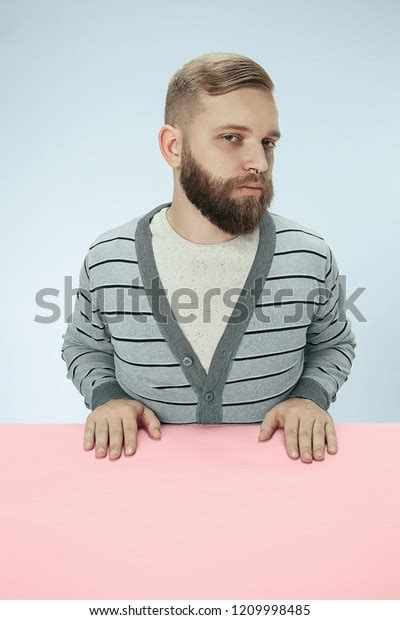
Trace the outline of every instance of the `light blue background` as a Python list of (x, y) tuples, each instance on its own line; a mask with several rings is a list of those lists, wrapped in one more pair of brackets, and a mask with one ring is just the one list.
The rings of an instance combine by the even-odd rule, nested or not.
[(80, 266), (90, 243), (101, 233), (172, 199), (172, 172), (159, 152), (157, 135), (162, 123), (168, 79), (189, 59), (209, 51), (240, 52), (264, 66), (274, 82), (282, 138), (276, 150), (274, 172), (275, 199), (270, 209), (320, 232), (330, 244), (346, 282), (347, 297), (358, 287), (366, 287), (356, 303), (366, 322), (349, 314), (357, 341), (356, 357), (349, 381), (344, 384), (329, 411), (337, 422), (390, 422), (399, 421), (399, 262), (398, 257), (399, 239), (399, 3), (391, 2), (252, 1), (192, 2), (12, 1), (0, 3), (1, 69), (1, 197), (3, 273), (1, 310), (2, 376), (1, 423), (84, 423), (89, 412), (76, 388), (66, 377), (66, 365), (59, 355), (66, 326), (64, 316), (47, 325), (34, 321), (36, 315), (51, 316), (35, 303), (37, 291), (49, 287), (59, 290), (59, 297), (46, 297), (64, 309), (64, 277), (70, 275), (77, 287)]

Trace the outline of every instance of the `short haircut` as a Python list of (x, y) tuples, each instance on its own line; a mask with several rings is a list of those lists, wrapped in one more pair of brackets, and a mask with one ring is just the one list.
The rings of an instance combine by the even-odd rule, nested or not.
[(270, 77), (263, 67), (250, 58), (245, 56), (233, 53), (206, 53), (187, 62), (173, 75), (169, 82), (166, 98), (164, 116), (164, 123), (173, 126), (179, 126), (185, 135), (191, 122), (196, 115), (205, 110), (200, 99), (200, 94), (204, 93), (210, 96), (218, 96), (243, 87), (251, 87), (261, 89), (272, 94), (274, 89), (274, 85)]

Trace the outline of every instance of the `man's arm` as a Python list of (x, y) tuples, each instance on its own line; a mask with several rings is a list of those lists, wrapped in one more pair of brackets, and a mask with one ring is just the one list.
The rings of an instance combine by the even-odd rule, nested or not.
[(114, 350), (108, 329), (105, 324), (90, 292), (90, 281), (88, 265), (88, 256), (87, 254), (80, 270), (79, 283), (79, 288), (71, 321), (62, 337), (64, 341), (61, 356), (67, 367), (67, 375), (84, 398), (84, 402), (87, 408), (92, 409), (114, 398), (131, 398), (120, 386), (115, 377)]
[(337, 393), (349, 376), (355, 355), (355, 348), (357, 344), (351, 328), (351, 321), (346, 316), (344, 308), (344, 293), (339, 281), (339, 269), (331, 250), (328, 245), (325, 281), (325, 289), (326, 301), (321, 301), (307, 332), (307, 343), (305, 348), (304, 369), (301, 377), (288, 397), (302, 397), (312, 400), (326, 411), (331, 403), (336, 401)]

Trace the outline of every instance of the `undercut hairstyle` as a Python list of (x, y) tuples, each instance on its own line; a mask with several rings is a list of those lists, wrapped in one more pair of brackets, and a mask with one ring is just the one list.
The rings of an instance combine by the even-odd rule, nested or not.
[(250, 58), (245, 56), (233, 53), (206, 53), (187, 62), (173, 75), (169, 82), (166, 97), (164, 115), (164, 123), (173, 126), (179, 126), (185, 136), (192, 120), (198, 114), (205, 110), (200, 98), (202, 93), (212, 96), (218, 96), (245, 87), (258, 88), (272, 94), (274, 89), (274, 85), (270, 77), (263, 67)]

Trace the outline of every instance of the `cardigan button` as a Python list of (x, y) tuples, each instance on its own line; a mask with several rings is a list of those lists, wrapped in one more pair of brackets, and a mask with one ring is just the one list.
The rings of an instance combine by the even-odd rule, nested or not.
[(193, 359), (191, 357), (187, 356), (183, 358), (183, 363), (187, 366), (191, 366), (193, 363)]
[(205, 397), (204, 397), (207, 402), (211, 402), (214, 398), (214, 393), (212, 391), (205, 393)]

